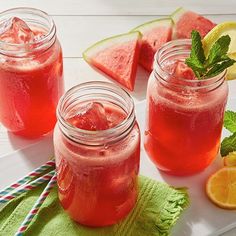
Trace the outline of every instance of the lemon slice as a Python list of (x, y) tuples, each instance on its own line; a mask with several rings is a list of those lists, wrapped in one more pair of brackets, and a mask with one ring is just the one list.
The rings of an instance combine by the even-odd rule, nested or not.
[(227, 156), (223, 157), (223, 160), (224, 166), (236, 166), (236, 151), (229, 153)]
[[(232, 66), (227, 69), (227, 74), (226, 76), (227, 80), (231, 80), (236, 79), (236, 64), (235, 62)], [(230, 58), (236, 60), (236, 52), (234, 53), (232, 53), (228, 55)], [(236, 44), (236, 41), (235, 42)]]
[[(219, 24), (212, 29), (203, 39), (202, 41), (204, 49), (206, 56), (209, 54), (210, 49), (215, 42), (222, 36), (225, 35), (229, 35), (231, 39), (231, 41), (229, 47), (228, 56), (231, 58), (236, 60), (236, 22), (226, 22)], [(229, 80), (236, 79), (236, 62), (235, 64), (228, 68), (226, 78)]]
[(236, 167), (225, 167), (221, 169), (220, 169), (209, 178), (206, 185), (206, 191), (207, 195), (211, 201), (221, 208), (232, 209), (236, 209)]
[(229, 52), (227, 53), (231, 54), (236, 53), (236, 22), (226, 22), (219, 24), (212, 29), (204, 38), (202, 42), (203, 44), (204, 50), (207, 56), (212, 46), (221, 36), (225, 35), (229, 35), (231, 39), (231, 42), (229, 46)]

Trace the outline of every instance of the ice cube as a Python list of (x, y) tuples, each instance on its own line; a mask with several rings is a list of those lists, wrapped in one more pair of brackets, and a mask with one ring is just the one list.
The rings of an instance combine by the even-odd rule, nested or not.
[(127, 116), (125, 112), (117, 107), (113, 105), (113, 106), (111, 109), (107, 109), (106, 112), (106, 116), (109, 123), (109, 127), (111, 128), (119, 124), (124, 120), (125, 120), (126, 116)]
[(77, 111), (78, 112), (66, 120), (74, 126), (81, 129), (93, 131), (100, 130), (104, 130), (109, 128), (109, 123), (106, 117), (106, 113), (104, 107), (101, 103), (97, 102), (90, 102), (76, 108)]
[(33, 42), (34, 38), (34, 34), (33, 32), (24, 21), (19, 18), (15, 17), (14, 17), (5, 21), (0, 24), (0, 40), (8, 43), (21, 44), (32, 42)]
[(191, 68), (187, 66), (184, 62), (180, 61), (178, 61), (177, 60), (175, 69), (174, 74), (177, 78), (181, 78), (187, 80), (195, 80), (196, 78), (194, 74), (194, 73)]

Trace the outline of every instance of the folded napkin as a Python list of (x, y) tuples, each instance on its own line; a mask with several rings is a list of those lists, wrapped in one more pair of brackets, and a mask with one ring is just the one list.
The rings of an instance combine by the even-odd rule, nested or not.
[[(144, 236), (169, 235), (172, 227), (175, 224), (181, 213), (188, 204), (188, 196), (185, 189), (174, 189), (166, 184), (155, 181), (146, 177), (140, 176), (139, 179), (139, 193), (138, 200), (134, 209), (124, 220), (112, 226), (99, 228), (91, 228), (83, 226), (71, 220), (60, 204), (57, 194), (57, 186), (52, 190), (41, 207), (38, 213), (33, 219), (24, 235), (61, 236), (69, 235), (70, 236)], [(9, 236), (14, 235), (20, 225), (46, 185), (42, 185), (12, 200), (1, 209), (0, 210), (0, 236)]]

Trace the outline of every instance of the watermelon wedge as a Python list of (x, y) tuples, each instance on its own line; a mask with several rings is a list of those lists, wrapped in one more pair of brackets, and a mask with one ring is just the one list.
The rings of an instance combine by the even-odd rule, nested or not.
[(108, 38), (98, 42), (92, 46), (87, 49), (83, 54), (83, 58), (91, 65), (97, 68), (133, 92), (134, 87), (137, 69), (140, 49), (141, 47), (141, 34), (138, 32), (132, 32), (130, 33), (123, 34)]
[(216, 26), (217, 25), (208, 19), (194, 12), (187, 10), (183, 8), (178, 8), (171, 16), (174, 22), (174, 28), (173, 39), (180, 39), (191, 38), (191, 31), (193, 30), (197, 30), (203, 38), (210, 30)]
[(173, 23), (171, 18), (165, 18), (161, 19), (158, 19), (153, 21), (147, 22), (133, 29), (132, 31), (139, 31), (143, 35), (142, 39), (142, 43), (140, 55), (139, 60), (139, 64), (144, 67), (147, 71), (151, 72), (153, 68), (153, 62), (154, 56), (158, 49), (165, 43), (171, 40), (172, 36), (172, 29)]

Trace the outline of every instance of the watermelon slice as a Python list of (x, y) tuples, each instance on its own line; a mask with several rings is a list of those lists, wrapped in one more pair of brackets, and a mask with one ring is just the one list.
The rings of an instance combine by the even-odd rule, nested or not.
[(191, 38), (191, 31), (193, 30), (197, 30), (203, 38), (212, 28), (213, 28), (217, 25), (208, 19), (194, 12), (187, 10), (183, 8), (178, 8), (171, 16), (175, 24), (173, 36), (174, 39), (178, 39)]
[(88, 63), (104, 72), (106, 74), (133, 92), (135, 81), (136, 75), (139, 56), (141, 45), (141, 34), (138, 32), (132, 32), (130, 33), (123, 34), (108, 38), (98, 42), (89, 48), (83, 53), (83, 57)]
[(142, 39), (142, 43), (139, 61), (140, 65), (142, 65), (147, 71), (151, 72), (153, 68), (153, 62), (154, 56), (158, 49), (165, 43), (171, 40), (172, 36), (172, 29), (173, 23), (171, 19), (172, 18), (164, 18), (162, 19), (158, 19), (153, 21), (147, 22), (133, 29), (132, 31), (137, 31), (141, 32), (143, 36)]

